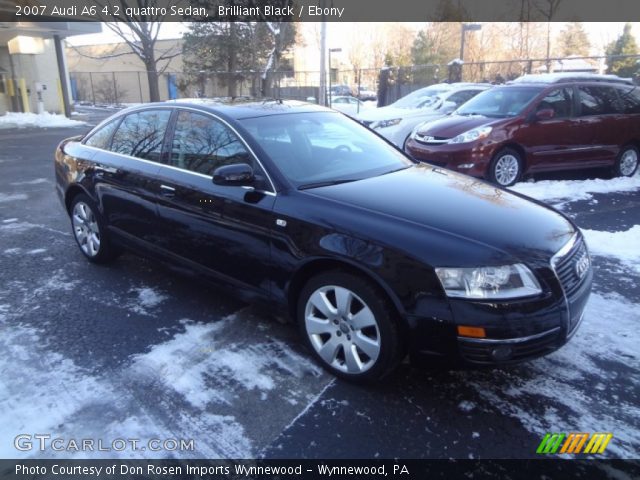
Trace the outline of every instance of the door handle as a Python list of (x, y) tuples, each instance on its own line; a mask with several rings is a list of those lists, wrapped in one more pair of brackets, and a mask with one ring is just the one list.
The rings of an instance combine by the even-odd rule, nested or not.
[(162, 195), (166, 197), (171, 197), (175, 196), (175, 188), (167, 185), (162, 184), (160, 185), (161, 195)]

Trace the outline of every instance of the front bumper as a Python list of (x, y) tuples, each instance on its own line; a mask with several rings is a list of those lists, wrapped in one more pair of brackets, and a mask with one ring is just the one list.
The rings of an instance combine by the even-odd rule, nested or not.
[(412, 158), (462, 173), (480, 178), (486, 178), (489, 165), (497, 147), (494, 143), (482, 142), (474, 142), (462, 144), (450, 144), (446, 143), (434, 144), (425, 144), (409, 138), (406, 145), (405, 150)]
[[(577, 283), (567, 284), (562, 270), (550, 267), (536, 270), (546, 286), (546, 293), (538, 298), (513, 302), (480, 302), (457, 299), (448, 299), (453, 321), (436, 318), (412, 318), (409, 322), (411, 329), (410, 356), (413, 363), (428, 365), (438, 364), (471, 365), (497, 365), (517, 363), (545, 355), (564, 346), (576, 332), (583, 319), (593, 280), (593, 272), (591, 267)], [(458, 335), (457, 329), (459, 325), (485, 328), (486, 338), (473, 338)], [(565, 264), (581, 253), (582, 242), (565, 256)]]

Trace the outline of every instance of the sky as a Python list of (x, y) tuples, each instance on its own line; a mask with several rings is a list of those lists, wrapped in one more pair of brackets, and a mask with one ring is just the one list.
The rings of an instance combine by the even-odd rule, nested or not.
[[(584, 22), (583, 24), (589, 35), (594, 48), (593, 55), (603, 54), (604, 46), (615, 39), (622, 33), (624, 22)], [(103, 25), (103, 33), (69, 37), (68, 42), (73, 45), (84, 45), (110, 43), (119, 41), (119, 37)], [(351, 25), (355, 28), (365, 28), (368, 24), (364, 22), (359, 24), (350, 24), (349, 28), (345, 28), (345, 23), (330, 23), (328, 25), (328, 43), (335, 43), (339, 44), (348, 41), (348, 37), (353, 31)], [(180, 38), (188, 28), (188, 24), (179, 22), (166, 22), (161, 26), (159, 39)], [(640, 40), (640, 23), (633, 23), (633, 34)], [(564, 22), (557, 22), (553, 24), (553, 28), (557, 33), (564, 27)], [(423, 27), (424, 23), (407, 24), (418, 30)]]

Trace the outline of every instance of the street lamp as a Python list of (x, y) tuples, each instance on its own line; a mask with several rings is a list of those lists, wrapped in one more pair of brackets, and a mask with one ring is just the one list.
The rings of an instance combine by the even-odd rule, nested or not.
[(460, 60), (464, 61), (465, 34), (468, 31), (477, 31), (482, 28), (482, 24), (471, 24), (473, 23), (467, 24), (463, 23), (461, 31), (461, 38), (460, 57), (459, 55)]
[(340, 48), (329, 48), (328, 51), (329, 76), (329, 107), (332, 107), (331, 82), (332, 84), (331, 73), (332, 68), (331, 59), (331, 53), (337, 53), (342, 51), (342, 49)]

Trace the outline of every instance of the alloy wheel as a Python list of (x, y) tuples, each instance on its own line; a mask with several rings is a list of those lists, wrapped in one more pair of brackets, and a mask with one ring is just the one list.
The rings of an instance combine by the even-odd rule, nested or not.
[(333, 285), (321, 287), (313, 292), (308, 299), (305, 308), (304, 318), (306, 330), (311, 344), (323, 361), (333, 368), (348, 374), (360, 374), (370, 369), (376, 362), (380, 354), (381, 342), (381, 336), (377, 321), (370, 307), (359, 297), (349, 289)]
[(80, 201), (75, 204), (72, 214), (73, 231), (76, 239), (80, 247), (85, 254), (90, 257), (95, 257), (100, 252), (100, 241), (101, 237), (98, 222), (91, 208), (85, 203)]
[(500, 157), (497, 161), (495, 167), (495, 178), (498, 183), (503, 186), (511, 185), (518, 177), (520, 169), (519, 160), (513, 155), (507, 154)]
[(628, 148), (622, 155), (620, 159), (620, 167), (619, 167), (621, 175), (625, 176), (629, 176), (633, 174), (636, 169), (638, 165), (638, 155), (636, 149)]

